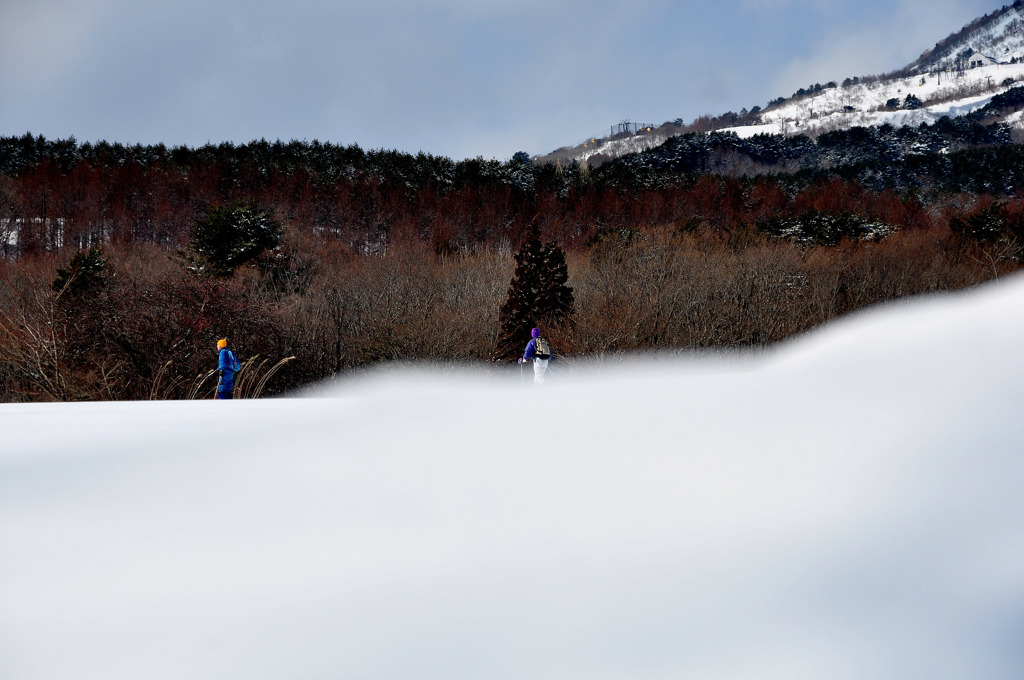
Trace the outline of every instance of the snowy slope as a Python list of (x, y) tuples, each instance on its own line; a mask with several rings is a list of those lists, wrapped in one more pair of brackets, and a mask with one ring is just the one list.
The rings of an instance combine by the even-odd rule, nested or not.
[(599, 139), (591, 138), (584, 142), (572, 147), (564, 147), (546, 155), (533, 157), (535, 162), (568, 162), (575, 161), (595, 165), (608, 160), (658, 147), (662, 145), (671, 135), (665, 127), (631, 134)]
[[(1011, 64), (1011, 60), (1024, 61), (1024, 6), (1008, 5), (971, 23), (939, 43), (902, 70), (910, 76), (825, 89), (817, 94), (793, 97), (781, 104), (767, 107), (761, 115), (758, 124), (727, 128), (744, 138), (758, 134), (808, 135), (860, 126), (915, 126), (936, 121), (944, 116), (957, 117), (985, 106), (993, 97), (1024, 81), (1024, 63)], [(575, 149), (566, 156), (581, 162), (596, 157), (606, 160), (657, 147), (665, 142), (673, 128), (661, 127), (651, 133), (613, 139), (599, 139)], [(925, 104), (917, 110), (886, 110), (886, 102), (897, 98), (902, 105), (911, 93)], [(987, 55), (986, 65), (973, 68), (960, 67), (977, 59), (963, 56), (969, 53)], [(1012, 116), (1007, 124), (1024, 129), (1020, 116)]]
[(923, 54), (919, 59), (909, 66), (910, 70), (916, 73), (934, 72), (940, 70), (953, 70), (964, 61), (966, 52), (977, 53), (1002, 62), (1010, 62), (1014, 57), (1018, 58), (1024, 57), (1024, 9), (1018, 2), (1004, 7), (976, 20)]
[(638, 133), (630, 136), (616, 138), (597, 140), (578, 151), (576, 159), (580, 161), (589, 160), (599, 155), (611, 158), (616, 158), (625, 155), (639, 152), (658, 147), (668, 139), (669, 135), (655, 130), (656, 131)]
[(667, 361), (558, 376), (540, 391), (520, 386), (518, 372), (499, 382), (477, 376), (383, 377), (312, 398), (249, 402), (0, 405), (0, 677), (20, 680), (344, 678), (348, 679), (631, 678), (898, 680), (1017, 680), (1024, 675), (1020, 636), (1024, 612), (1024, 420), (1024, 280), (1010, 280), (978, 291), (899, 304), (856, 315), (759, 359)]
[[(857, 126), (875, 126), (887, 123), (896, 126), (916, 126), (923, 122), (932, 123), (944, 116), (961, 116), (986, 105), (994, 96), (1020, 84), (1024, 77), (1024, 63), (1011, 65), (995, 65), (970, 69), (957, 73), (934, 73), (871, 83), (826, 89), (816, 95), (796, 98), (769, 109), (761, 117), (761, 124), (730, 129), (743, 137), (760, 133), (775, 134), (814, 134)], [(885, 103), (891, 99), (898, 99), (902, 104), (911, 93), (925, 105), (915, 110), (885, 110)]]
[[(893, 79), (828, 88), (816, 94), (796, 97), (766, 109), (760, 116), (760, 124), (726, 128), (743, 138), (758, 134), (811, 135), (859, 126), (917, 126), (923, 123), (933, 123), (944, 116), (954, 117), (961, 116), (983, 107), (996, 95), (1024, 84), (1024, 63), (1012, 64), (997, 64), (958, 71), (928, 73)], [(600, 140), (576, 151), (575, 158), (581, 161), (600, 155), (605, 158), (613, 158), (657, 147), (665, 142), (669, 135), (659, 128), (653, 132), (624, 138)], [(894, 98), (903, 105), (909, 95), (915, 95), (922, 103), (921, 108), (912, 110), (903, 109), (889, 110), (885, 104)], [(1005, 122), (1016, 127), (1023, 127), (1016, 117)]]
[[(830, 130), (879, 125), (910, 126), (934, 122), (944, 116), (958, 117), (984, 106), (995, 96), (1024, 81), (1024, 63), (1010, 63), (1024, 59), (1024, 9), (1010, 5), (974, 22), (941, 42), (903, 70), (914, 75), (868, 83), (860, 83), (827, 89), (812, 96), (796, 97), (778, 106), (769, 107), (761, 117), (761, 125), (733, 128), (741, 137), (759, 133), (782, 134), (804, 133), (813, 135)], [(886, 111), (886, 103), (894, 98), (902, 104), (912, 94), (924, 104), (920, 109)], [(972, 61), (984, 61), (985, 66), (969, 67)]]

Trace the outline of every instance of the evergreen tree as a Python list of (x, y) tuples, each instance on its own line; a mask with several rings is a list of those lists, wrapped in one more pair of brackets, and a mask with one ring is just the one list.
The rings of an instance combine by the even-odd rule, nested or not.
[[(97, 366), (103, 365), (109, 352), (108, 338), (119, 326), (110, 297), (115, 286), (114, 274), (109, 263), (110, 259), (98, 245), (77, 253), (62, 267), (58, 267), (50, 288), (54, 294), (45, 352), (47, 356), (45, 372), (52, 377), (44, 379), (52, 396), (61, 400), (91, 398), (85, 385)], [(107, 363), (104, 380), (116, 381), (121, 368), (114, 363)]]
[(995, 202), (982, 208), (973, 214), (963, 218), (957, 217), (951, 218), (950, 227), (954, 233), (977, 241), (981, 243), (988, 244), (998, 241), (1007, 222), (1006, 202)]
[(904, 101), (903, 108), (907, 110), (915, 110), (921, 108), (923, 105), (920, 99), (916, 95), (912, 94), (908, 94)]
[(567, 285), (568, 275), (564, 252), (555, 243), (542, 243), (537, 227), (533, 225), (530, 230), (526, 241), (515, 257), (517, 266), (509, 288), (508, 296), (499, 313), (502, 334), (495, 360), (510, 360), (520, 355), (531, 337), (531, 328), (563, 324), (571, 324), (574, 311), (574, 300), (572, 288)]
[(55, 278), (51, 285), (51, 289), (56, 293), (58, 297), (65, 296), (77, 298), (88, 292), (106, 284), (108, 275), (107, 269), (109, 258), (104, 256), (104, 250), (98, 246), (92, 246), (89, 250), (80, 252), (73, 256), (65, 267), (57, 268)]
[(247, 203), (237, 203), (226, 207), (214, 206), (208, 209), (204, 218), (195, 222), (189, 246), (190, 252), (186, 258), (198, 272), (222, 277), (231, 276), (236, 268), (258, 257), (264, 250), (275, 248), (281, 243), (283, 230), (280, 224), (272, 218), (268, 212)]

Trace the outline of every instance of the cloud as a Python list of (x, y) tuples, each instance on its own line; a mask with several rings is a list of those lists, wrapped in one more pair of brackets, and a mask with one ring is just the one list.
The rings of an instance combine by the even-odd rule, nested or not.
[(294, 0), (285, 6), (276, 0), (185, 0), (164, 4), (108, 0), (8, 0), (0, 9), (0, 134), (20, 134), (27, 129), (48, 136), (182, 144), (273, 138), (305, 138), (452, 155), (507, 157), (519, 149), (539, 154), (601, 132), (622, 118), (654, 122), (750, 107), (814, 81), (899, 67), (970, 18), (976, 2), (907, 0), (893, 8), (877, 0), (813, 3), (808, 0), (744, 0), (738, 5), (662, 0), (583, 0), (502, 2), (495, 0), (389, 0), (330, 3), (323, 0)]
[(812, 0), (743, 0), (740, 4), (740, 9), (745, 12), (749, 11), (762, 12), (773, 12), (798, 7), (813, 8), (821, 3), (816, 3)]
[(773, 80), (780, 96), (788, 96), (794, 89), (813, 83), (892, 71), (907, 65), (934, 44), (984, 12), (978, 5), (989, 5), (983, 2), (955, 0), (906, 0), (883, 8), (876, 8), (853, 24), (844, 22), (822, 27), (819, 38), (807, 53), (792, 56), (778, 70)]
[(47, 2), (33, 2), (29, 0), (9, 0), (0, 11), (0, 82), (7, 87), (28, 87), (39, 88), (58, 81), (74, 70), (96, 34), (97, 28), (110, 5), (109, 0), (85, 0), (79, 3), (69, 1)]
[[(11, 34), (22, 36), (20, 42), (8, 40), (4, 61), (12, 96), (0, 105), (0, 118), (13, 127), (0, 134), (33, 130), (47, 134), (146, 142), (189, 143), (269, 137), (329, 138), (338, 141), (448, 153), (464, 148), (459, 131), (492, 127), (483, 137), (506, 139), (510, 129), (544, 129), (543, 119), (559, 118), (559, 112), (595, 108), (595, 99), (615, 96), (602, 83), (624, 75), (615, 55), (627, 50), (641, 20), (660, 5), (656, 2), (547, 3), (536, 0), (514, 3), (443, 0), (423, 4), (400, 0), (366, 3), (293, 2), (284, 11), (279, 3), (185, 2), (143, 7), (120, 0), (93, 0), (69, 12), (70, 4), (44, 0), (34, 4), (22, 3), (2, 10)], [(47, 48), (37, 58), (16, 60), (30, 42)], [(575, 137), (593, 132), (585, 119)], [(16, 83), (7, 64), (21, 64)], [(503, 153), (490, 144), (479, 152)], [(525, 146), (500, 144), (504, 152)], [(602, 125), (613, 115), (599, 115)]]

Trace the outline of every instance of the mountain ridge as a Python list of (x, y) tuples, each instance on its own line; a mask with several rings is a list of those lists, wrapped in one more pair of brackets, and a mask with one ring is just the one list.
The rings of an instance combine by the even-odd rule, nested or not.
[[(781, 135), (806, 134), (813, 137), (832, 131), (889, 124), (899, 128), (934, 123), (944, 117), (956, 118), (983, 108), (1024, 79), (1024, 2), (1018, 0), (972, 21), (923, 52), (919, 58), (898, 70), (878, 76), (847, 77), (840, 85), (834, 81), (802, 88), (789, 98), (782, 97), (740, 113), (728, 112), (717, 117), (703, 116), (686, 126), (680, 118), (659, 126), (602, 138), (592, 137), (580, 144), (567, 146), (532, 158), (537, 162), (574, 163), (592, 167), (623, 156), (656, 148), (674, 136), (691, 132), (731, 131), (744, 138), (758, 134)], [(1014, 111), (999, 120), (1024, 132), (1024, 114)]]
[(940, 69), (953, 69), (973, 55), (979, 53), (993, 59), (1008, 61), (1014, 57), (1019, 57), (1024, 47), (1024, 2), (1017, 1), (976, 19), (927, 50), (916, 60), (906, 67), (907, 73), (920, 73)]

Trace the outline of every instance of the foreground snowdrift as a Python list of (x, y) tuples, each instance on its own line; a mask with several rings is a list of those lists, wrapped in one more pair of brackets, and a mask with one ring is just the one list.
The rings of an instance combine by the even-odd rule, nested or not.
[(846, 320), (754, 362), (665, 362), (553, 379), (544, 391), (470, 377), (409, 380), (382, 378), (317, 398), (248, 402), (0, 406), (0, 678), (28, 679), (553, 678), (1018, 679), (1024, 675), (1024, 456), (1020, 411), (1024, 396), (1024, 281), (1007, 281), (978, 292), (888, 307)]

